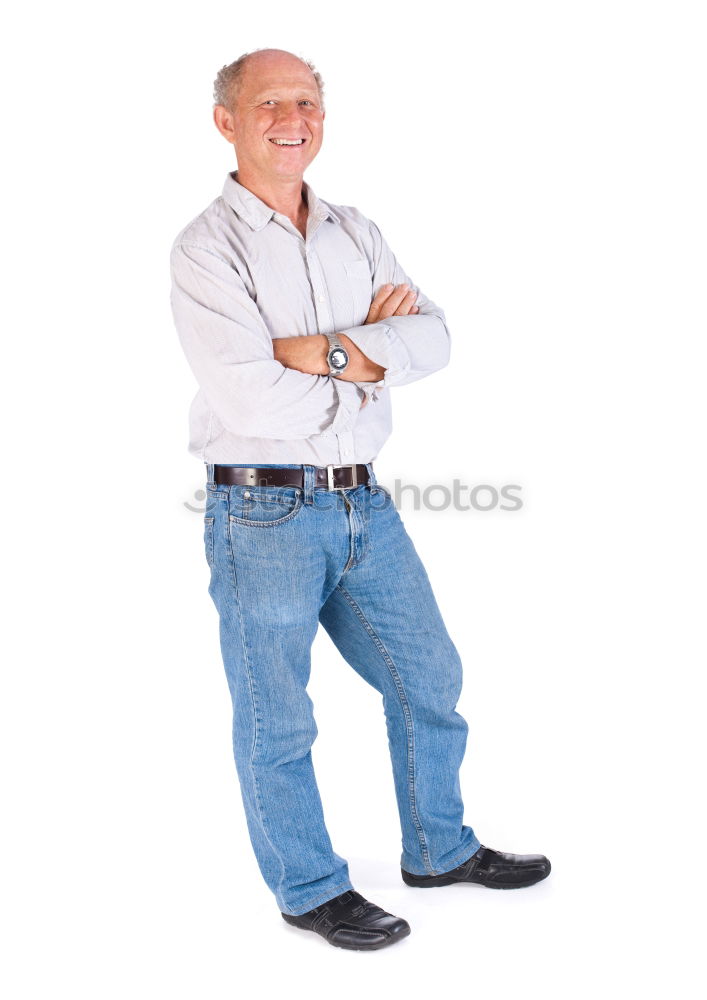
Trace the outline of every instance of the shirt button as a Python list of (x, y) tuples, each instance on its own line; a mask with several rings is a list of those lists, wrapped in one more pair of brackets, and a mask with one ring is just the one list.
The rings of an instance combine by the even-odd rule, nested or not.
[(320, 295), (319, 297), (318, 295), (318, 300), (321, 304), (322, 303), (325, 301), (325, 297)]

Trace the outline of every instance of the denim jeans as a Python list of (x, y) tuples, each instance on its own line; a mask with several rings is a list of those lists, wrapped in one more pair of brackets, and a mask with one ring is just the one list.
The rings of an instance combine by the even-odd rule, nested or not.
[(418, 875), (439, 874), (458, 866), (481, 846), (471, 827), (464, 824), (459, 774), (469, 726), (455, 708), (461, 691), (462, 667), (458, 653), (448, 634), (424, 568), (389, 493), (376, 482), (370, 463), (371, 482), (337, 492), (314, 486), (314, 465), (285, 466), (304, 470), (303, 486), (215, 485), (212, 464), (206, 464), (207, 496), (204, 524), (205, 555), (211, 572), (209, 590), (219, 614), (221, 651), (233, 706), (233, 751), (249, 833), (260, 871), (283, 913), (300, 914), (353, 887), (346, 860), (334, 852), (325, 824), (310, 751), (318, 732), (308, 691), (311, 645), (321, 622), (344, 659), (382, 695), (402, 838), (401, 868)]

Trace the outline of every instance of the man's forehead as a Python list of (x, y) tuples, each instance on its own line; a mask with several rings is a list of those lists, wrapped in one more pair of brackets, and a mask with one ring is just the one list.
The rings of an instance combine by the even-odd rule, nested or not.
[(295, 91), (314, 96), (319, 95), (315, 81), (299, 80), (295, 78), (289, 79), (277, 76), (259, 78), (247, 83), (244, 89), (252, 99), (277, 91)]
[(311, 70), (302, 62), (294, 59), (288, 60), (257, 59), (251, 58), (247, 62), (243, 72), (243, 85), (250, 92), (260, 92), (275, 87), (309, 90), (313, 93), (318, 93), (317, 85)]

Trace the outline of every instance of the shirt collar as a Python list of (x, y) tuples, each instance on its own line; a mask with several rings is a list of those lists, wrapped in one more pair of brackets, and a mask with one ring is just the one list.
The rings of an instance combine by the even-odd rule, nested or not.
[[(276, 212), (249, 190), (237, 181), (237, 170), (228, 173), (224, 185), (222, 195), (227, 204), (255, 231), (263, 229)], [(335, 223), (340, 223), (340, 218), (327, 203), (317, 197), (310, 185), (303, 181), (303, 191), (306, 197), (310, 217), (317, 223), (329, 219)]]

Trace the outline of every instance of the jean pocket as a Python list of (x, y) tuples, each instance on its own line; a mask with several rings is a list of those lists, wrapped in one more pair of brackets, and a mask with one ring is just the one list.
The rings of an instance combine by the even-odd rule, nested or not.
[(382, 485), (377, 483), (370, 488), (369, 503), (371, 509), (386, 509), (394, 505), (393, 497), (389, 491)]
[(281, 486), (268, 486), (253, 488), (236, 487), (232, 492), (229, 502), (229, 520), (234, 523), (255, 527), (272, 527), (293, 519), (303, 507), (303, 492), (299, 487)]
[(204, 516), (204, 546), (206, 559), (210, 568), (213, 568), (214, 554), (214, 524), (215, 518), (212, 516)]

